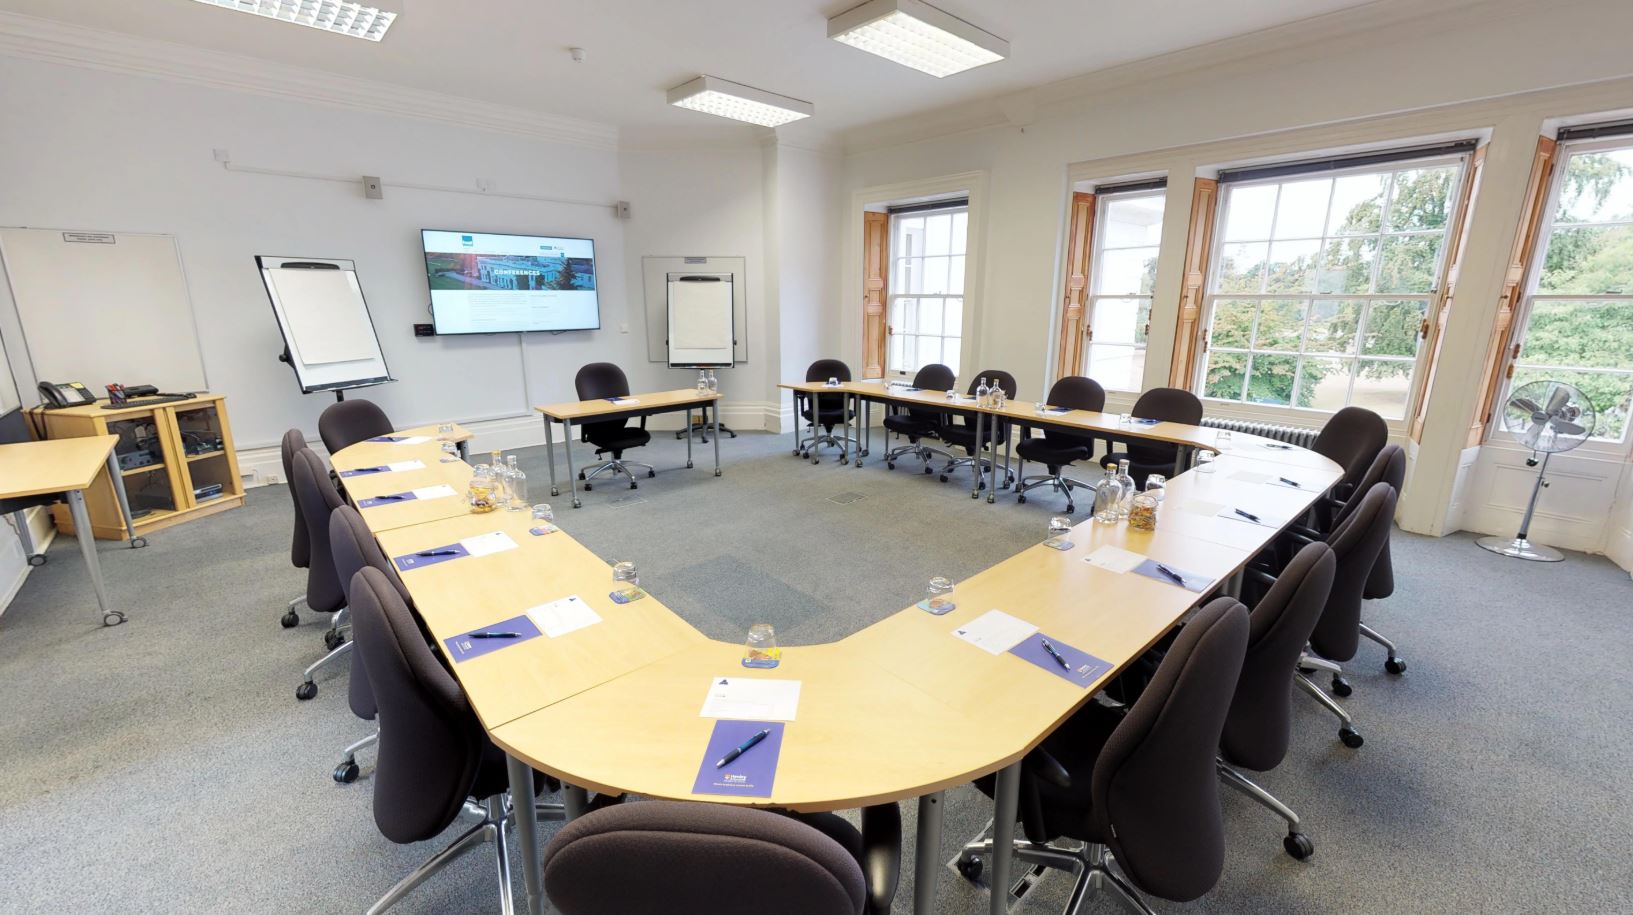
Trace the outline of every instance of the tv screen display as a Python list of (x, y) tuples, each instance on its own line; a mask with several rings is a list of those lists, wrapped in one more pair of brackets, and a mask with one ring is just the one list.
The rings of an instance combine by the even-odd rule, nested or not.
[(421, 230), (436, 333), (461, 334), (598, 329), (600, 325), (594, 243), (589, 239), (433, 230)]

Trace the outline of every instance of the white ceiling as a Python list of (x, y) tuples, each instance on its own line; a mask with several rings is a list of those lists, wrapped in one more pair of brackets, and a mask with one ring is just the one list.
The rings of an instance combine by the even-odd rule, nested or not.
[[(604, 123), (635, 131), (729, 127), (715, 118), (666, 106), (664, 90), (704, 73), (810, 101), (817, 107), (809, 126), (837, 134), (872, 123), (1010, 93), (1105, 68), (1367, 4), (1368, 0), (1165, 0), (1153, 3), (1076, 0), (938, 0), (938, 6), (1010, 41), (1010, 59), (939, 80), (827, 39), (825, 18), (855, 5), (856, 0), (380, 0), (380, 6), (402, 12), (383, 42), (376, 44), (181, 0), (0, 0), (0, 9), (329, 72)], [(573, 45), (587, 49), (587, 61), (575, 65), (566, 50)]]

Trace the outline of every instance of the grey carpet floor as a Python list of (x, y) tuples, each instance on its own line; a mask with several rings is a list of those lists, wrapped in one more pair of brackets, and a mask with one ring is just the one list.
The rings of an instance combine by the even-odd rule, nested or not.
[[(283, 487), (252, 491), (246, 508), (162, 532), (141, 552), (103, 543), (102, 568), (130, 623), (100, 630), (75, 543), (60, 538), (0, 622), (0, 912), (358, 912), (441, 845), (396, 846), (379, 836), (371, 821), (370, 753), (360, 782), (342, 787), (329, 778), (341, 748), (368, 730), (346, 710), (343, 672), (323, 675), (316, 700), (295, 702), (300, 669), (322, 653), (320, 619), (283, 631), (276, 620), (304, 580), (287, 562), (291, 507)], [(1604, 558), (1573, 555), (1560, 565), (1528, 565), (1485, 554), (1464, 535), (1439, 540), (1396, 533), (1397, 593), (1367, 616), (1400, 643), (1411, 667), (1403, 678), (1384, 674), (1381, 651), (1367, 645), (1349, 670), (1356, 694), (1346, 701), (1368, 740), (1355, 752), (1337, 743), (1335, 721), (1310, 702), (1296, 701), (1295, 743), (1285, 763), (1260, 781), (1301, 813), (1318, 852), (1302, 864), (1281, 853), (1279, 820), (1239, 796), (1223, 795), (1230, 855), (1219, 887), (1194, 904), (1156, 904), (1161, 912), (1633, 911), (1633, 679), (1625, 648), (1633, 634), (1633, 582)], [(738, 640), (752, 621), (772, 621), (786, 644), (832, 641), (907, 605), (931, 575), (965, 577), (1043, 537), (1055, 498), (973, 504), (963, 486), (873, 462), (863, 469), (795, 461), (787, 437), (749, 434), (722, 444), (725, 476), (683, 468), (685, 446), (661, 435), (646, 453), (663, 471), (639, 488), (597, 487), (578, 512), (557, 497), (559, 523), (605, 558), (636, 560), (644, 583), (710, 637)], [(399, 912), (491, 912), (497, 905), (490, 861), (472, 854), (404, 900)], [(971, 788), (949, 791), (943, 859), (984, 827), (991, 805)], [(938, 910), (949, 913), (986, 912), (986, 894), (944, 869)], [(1025, 912), (1058, 912), (1070, 887), (1065, 875), (1049, 875), (1029, 897)], [(542, 449), (522, 452), (537, 498), (546, 491)], [(896, 911), (911, 911), (913, 849), (908, 848)], [(911, 838), (914, 805), (903, 808)]]

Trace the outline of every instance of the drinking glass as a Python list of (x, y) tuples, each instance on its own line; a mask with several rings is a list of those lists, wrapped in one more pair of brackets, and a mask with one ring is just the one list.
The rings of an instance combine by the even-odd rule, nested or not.
[(837, 377), (828, 377), (826, 384), (829, 387), (838, 387), (840, 382)]
[(1130, 414), (1126, 413), (1120, 413), (1117, 418), (1118, 427), (1126, 427), (1130, 426), (1131, 422)]
[(441, 446), (443, 455), (439, 462), (446, 463), (450, 463), (459, 461), (457, 445), (450, 441), (444, 441)]
[(955, 608), (951, 596), (955, 589), (953, 582), (945, 577), (937, 576), (931, 578), (927, 584), (925, 600), (920, 603), (920, 608), (936, 615), (942, 615)]
[(552, 522), (554, 518), (552, 505), (545, 503), (539, 503), (532, 506), (532, 520), (542, 522)]
[(1071, 549), (1073, 545), (1068, 538), (1073, 526), (1071, 518), (1064, 516), (1053, 516), (1048, 523), (1048, 538), (1043, 542), (1046, 546), (1063, 551)]
[(1207, 450), (1202, 450), (1197, 454), (1196, 463), (1196, 468), (1199, 473), (1211, 473), (1215, 472), (1216, 468), (1214, 463), (1220, 455), (1217, 451)]
[(1033, 403), (1033, 410), (1036, 415), (1044, 415), (1047, 411), (1047, 404), (1041, 400)]
[(1228, 430), (1221, 430), (1217, 433), (1215, 447), (1217, 451), (1222, 452), (1230, 449), (1232, 441), (1232, 433)]
[(438, 426), (438, 431), (439, 435), (444, 436), (451, 435), (454, 430), (454, 425), (451, 423), (443, 423)]
[(624, 561), (614, 564), (613, 569), (613, 577), (614, 581), (630, 587), (639, 585), (638, 571), (634, 562)]
[(761, 668), (775, 668), (780, 662), (780, 649), (777, 644), (774, 628), (771, 624), (758, 623), (751, 626), (747, 637), (742, 665), (746, 667)]
[(1165, 496), (1166, 477), (1162, 474), (1152, 473), (1148, 475), (1145, 486), (1145, 491), (1152, 494), (1157, 500), (1161, 501)]

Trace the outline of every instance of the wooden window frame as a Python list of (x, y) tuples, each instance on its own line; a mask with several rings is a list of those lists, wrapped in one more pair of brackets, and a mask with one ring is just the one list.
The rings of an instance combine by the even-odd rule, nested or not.
[(1087, 334), (1091, 332), (1085, 314), (1090, 272), (1090, 262), (1097, 211), (1096, 195), (1092, 193), (1073, 192), (1071, 202), (1066, 251), (1066, 282), (1058, 338), (1056, 364), (1056, 379), (1081, 374)]
[(862, 332), (863, 336), (863, 378), (880, 378), (884, 376), (887, 351), (886, 300), (889, 266), (889, 214), (885, 212), (863, 211), (863, 270), (864, 286)]
[(1204, 292), (1209, 271), (1219, 199), (1219, 181), (1209, 178), (1195, 178), (1184, 266), (1184, 275), (1176, 324), (1174, 349), (1170, 367), (1168, 386), (1190, 390), (1200, 386), (1197, 371), (1199, 359), (1206, 347), (1200, 325)]

